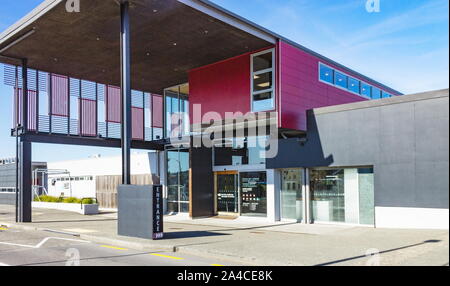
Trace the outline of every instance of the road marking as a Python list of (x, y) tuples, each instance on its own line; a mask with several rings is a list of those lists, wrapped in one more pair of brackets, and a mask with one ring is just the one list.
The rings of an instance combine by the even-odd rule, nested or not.
[(217, 267), (221, 266), (225, 266), (224, 265), (216, 264), (211, 264), (211, 266), (219, 266)]
[(79, 240), (63, 238), (55, 237), (46, 237), (48, 238), (44, 238), (42, 241), (35, 245), (30, 245), (18, 244), (14, 243), (0, 242), (0, 244), (13, 246), (17, 246), (29, 248), (39, 248), (43, 245), (49, 240), (51, 239), (56, 240), (60, 240), (77, 242), (84, 243), (90, 243), (89, 241)]
[(100, 245), (100, 247), (108, 248), (118, 250), (126, 250), (128, 249), (113, 246), (105, 245)]
[(96, 230), (85, 229), (79, 228), (72, 228), (70, 229), (63, 229), (63, 230), (76, 233), (90, 233), (99, 232)]
[(160, 257), (172, 259), (177, 260), (183, 260), (184, 258), (177, 257), (165, 255), (161, 254), (153, 253), (151, 255)]

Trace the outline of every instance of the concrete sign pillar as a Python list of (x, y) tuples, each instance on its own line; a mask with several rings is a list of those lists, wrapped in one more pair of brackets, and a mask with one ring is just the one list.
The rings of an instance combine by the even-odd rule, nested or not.
[(163, 204), (162, 185), (146, 185), (142, 186), (130, 185), (120, 185), (118, 188), (118, 234), (124, 236), (152, 239), (163, 239)]

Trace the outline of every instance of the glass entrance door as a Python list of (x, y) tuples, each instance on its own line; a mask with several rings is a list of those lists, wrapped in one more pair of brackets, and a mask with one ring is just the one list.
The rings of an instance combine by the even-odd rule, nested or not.
[(167, 161), (167, 209), (169, 213), (189, 213), (189, 150), (183, 149), (176, 149), (166, 151)]
[(280, 192), (281, 196), (281, 217), (284, 219), (297, 220), (297, 222), (301, 222), (303, 219), (304, 204), (303, 191), (303, 169), (286, 169), (281, 171), (281, 188)]
[(225, 172), (221, 173), (216, 173), (216, 179), (217, 201), (217, 214), (233, 214), (237, 215), (239, 212), (239, 208), (238, 204), (239, 200), (238, 185), (238, 173), (230, 172)]

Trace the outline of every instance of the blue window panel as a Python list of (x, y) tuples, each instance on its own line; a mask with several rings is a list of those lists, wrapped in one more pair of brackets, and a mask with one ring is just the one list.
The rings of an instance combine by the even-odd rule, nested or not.
[(372, 98), (372, 87), (369, 85), (365, 83), (361, 83), (361, 93), (359, 93), (363, 96), (370, 98)]
[(11, 65), (6, 65), (5, 63), (4, 68), (4, 84), (10, 86), (14, 87), (16, 82), (16, 77), (15, 73), (16, 71), (16, 67)]
[(375, 99), (380, 99), (381, 97), (381, 90), (375, 87), (372, 87), (372, 98)]
[(273, 96), (272, 92), (267, 92), (263, 93), (257, 94), (253, 96), (253, 111), (260, 111), (269, 110), (273, 109), (274, 103)]
[(334, 84), (334, 80), (333, 82), (334, 76), (334, 71), (333, 69), (326, 66), (322, 64), (320, 64), (320, 80), (333, 84)]
[(85, 80), (82, 80), (81, 83), (81, 97), (85, 99), (97, 100), (96, 99), (96, 83), (94, 82), (89, 81)]
[(353, 78), (349, 78), (348, 81), (348, 89), (353, 92), (359, 94), (360, 92), (360, 81)]
[(388, 93), (383, 91), (382, 94), (382, 98), (388, 98), (392, 97), (392, 95)]
[(347, 89), (347, 80), (348, 82), (347, 76), (337, 71), (335, 71), (335, 83), (336, 85)]

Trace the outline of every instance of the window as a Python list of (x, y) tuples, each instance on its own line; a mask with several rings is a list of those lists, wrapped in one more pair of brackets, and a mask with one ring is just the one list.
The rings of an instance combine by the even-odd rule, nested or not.
[(381, 97), (381, 90), (375, 87), (372, 87), (372, 98), (375, 99), (380, 99)]
[(263, 156), (268, 138), (264, 136), (265, 137), (256, 137), (234, 138), (226, 139), (222, 142), (219, 142), (214, 145), (214, 166), (225, 166), (256, 165), (261, 165), (265, 164), (266, 160), (265, 156)]
[(383, 91), (382, 94), (382, 98), (388, 98), (392, 97), (392, 95), (388, 93)]
[(311, 170), (310, 185), (311, 193), (312, 217), (314, 221), (329, 222), (341, 222), (359, 224), (374, 225), (374, 193), (373, 168), (328, 168), (324, 169), (320, 168)]
[(358, 94), (366, 98), (376, 99), (393, 97), (393, 95), (380, 89), (352, 77), (346, 74), (326, 65), (327, 64), (319, 63), (319, 81), (337, 87), (345, 89), (353, 93)]
[(361, 83), (361, 92), (360, 94), (366, 97), (371, 98), (372, 98), (371, 90), (371, 86), (365, 83)]
[(266, 172), (245, 172), (240, 174), (241, 206), (241, 216), (248, 216), (267, 217), (267, 177)]
[(286, 169), (281, 171), (281, 191), (280, 189), (281, 217), (284, 219), (293, 219), (299, 222), (303, 220), (303, 210), (304, 202), (302, 189), (303, 183), (303, 169)]
[(166, 175), (167, 181), (167, 209), (169, 213), (185, 213), (189, 212), (189, 150), (181, 149), (175, 149), (166, 151), (166, 156), (167, 171)]
[(353, 78), (349, 78), (348, 83), (348, 89), (353, 92), (359, 94), (360, 94), (360, 81)]
[(164, 90), (165, 98), (165, 135), (167, 138), (171, 137), (176, 138), (182, 136), (188, 135), (190, 131), (189, 114), (189, 84), (183, 84), (174, 87), (168, 88)]
[(347, 76), (337, 71), (335, 71), (335, 84), (343, 88), (347, 88)]
[(266, 51), (252, 55), (252, 72), (251, 76), (252, 84), (252, 111), (256, 112), (261, 111), (268, 111), (274, 109), (274, 92), (275, 88), (274, 79), (275, 78), (273, 49), (269, 51)]
[(333, 69), (326, 66), (322, 64), (320, 64), (320, 80), (327, 82), (331, 84), (334, 84), (334, 80), (333, 82), (334, 76), (334, 71)]

